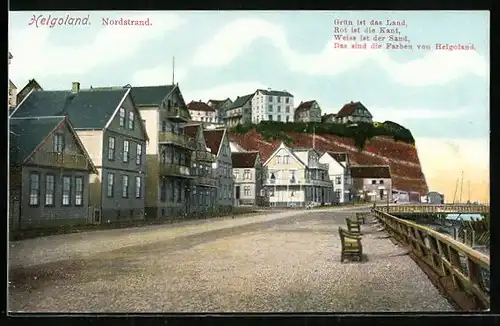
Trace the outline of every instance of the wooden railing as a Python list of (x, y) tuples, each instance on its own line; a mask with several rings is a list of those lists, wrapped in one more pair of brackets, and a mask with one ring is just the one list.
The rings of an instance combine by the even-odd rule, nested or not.
[(214, 187), (217, 183), (217, 181), (214, 177), (204, 176), (197, 176), (196, 180), (195, 178), (197, 184), (201, 185)]
[(188, 109), (186, 108), (172, 107), (166, 109), (166, 115), (168, 118), (177, 120), (186, 121), (190, 119), (190, 115)]
[[(456, 214), (461, 213), (468, 214), (489, 214), (490, 207), (485, 205), (466, 205), (454, 204), (432, 205), (422, 204), (424, 205), (388, 205), (388, 214), (432, 214), (436, 213), (447, 214)], [(383, 205), (376, 207), (382, 211), (387, 212), (387, 206)]]
[(195, 176), (191, 175), (191, 171), (190, 167), (174, 164), (164, 163), (160, 163), (159, 166), (159, 174), (165, 176), (175, 176), (189, 178), (193, 177)]
[(198, 151), (198, 150), (194, 152), (195, 160), (199, 161), (214, 162), (216, 158), (216, 156), (210, 152), (206, 151)]
[(161, 143), (171, 143), (182, 147), (189, 148), (194, 148), (195, 144), (193, 139), (185, 135), (181, 134), (176, 134), (172, 132), (159, 132), (158, 142)]
[[(451, 277), (454, 289), (472, 296), (480, 309), (489, 309), (490, 305), (490, 296), (485, 275), (489, 275), (490, 263), (489, 257), (445, 235), (424, 226), (402, 219), (398, 218), (376, 209), (374, 212), (378, 220), (389, 234), (393, 236), (402, 243), (409, 245), (412, 251), (415, 255), (423, 260), (441, 277)], [(465, 268), (462, 263), (461, 258), (465, 260)]]
[(31, 157), (36, 160), (29, 163), (36, 163), (56, 167), (72, 169), (88, 169), (89, 165), (88, 158), (83, 155), (79, 154), (74, 154), (62, 152), (63, 153), (54, 152), (50, 152), (40, 151), (35, 155)]

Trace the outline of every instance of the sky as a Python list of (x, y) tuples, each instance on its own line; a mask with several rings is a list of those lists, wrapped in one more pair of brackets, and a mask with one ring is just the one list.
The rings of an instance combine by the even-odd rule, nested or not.
[[(330, 11), (289, 11), (117, 12), (9, 12), (9, 50), (14, 57), (9, 68), (9, 77), (20, 89), (33, 77), (47, 90), (71, 88), (71, 82), (79, 81), (82, 87), (127, 85), (163, 85), (172, 83), (172, 61), (175, 56), (175, 80), (179, 85), (186, 101), (231, 98), (251, 93), (258, 88), (270, 88), (288, 91), (294, 95), (296, 105), (301, 101), (316, 100), (324, 113), (336, 113), (346, 102), (361, 101), (370, 111), (376, 121), (394, 121), (410, 129), (415, 137), (418, 152), (430, 190), (441, 191), (450, 202), (454, 195), (457, 181), (464, 172), (463, 200), (469, 199), (469, 183), (471, 201), (489, 202), (489, 11), (436, 12)], [(373, 26), (377, 32), (369, 35), (368, 49), (347, 49), (335, 47), (335, 43), (343, 43), (349, 46), (354, 42), (335, 41), (335, 35), (349, 35), (359, 37), (349, 29), (348, 33), (335, 32), (336, 20), (365, 21), (368, 28), (372, 20), (384, 23), (388, 20), (405, 22), (396, 36), (409, 38), (409, 42), (389, 42), (412, 45), (412, 50), (386, 49), (387, 41), (380, 42), (382, 49), (371, 50), (372, 36), (382, 36), (379, 26)], [(52, 27), (40, 24), (41, 18), (88, 17), (89, 25), (56, 25)], [(103, 26), (103, 19), (149, 19), (151, 26)], [(435, 50), (435, 43), (474, 45), (474, 50)], [(431, 45), (431, 50), (418, 49), (417, 45)], [(39, 18), (36, 23), (30, 24), (34, 16)]]

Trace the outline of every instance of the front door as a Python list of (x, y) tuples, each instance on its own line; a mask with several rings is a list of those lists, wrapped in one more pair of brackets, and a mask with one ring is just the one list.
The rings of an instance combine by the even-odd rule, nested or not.
[(384, 197), (384, 189), (380, 189), (379, 191), (380, 199), (382, 200)]
[(240, 186), (236, 186), (235, 189), (235, 199), (238, 200), (240, 199)]

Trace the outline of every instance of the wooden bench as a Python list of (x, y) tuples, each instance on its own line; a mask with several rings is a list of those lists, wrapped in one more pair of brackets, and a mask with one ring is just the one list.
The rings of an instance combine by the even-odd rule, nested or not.
[(361, 224), (365, 224), (366, 222), (366, 218), (368, 215), (368, 213), (362, 212), (363, 213), (360, 212), (356, 213), (356, 221)]
[(361, 234), (361, 230), (360, 223), (356, 221), (351, 220), (350, 218), (346, 218), (347, 229), (349, 233), (360, 235)]
[(348, 257), (357, 257), (359, 262), (362, 260), (362, 251), (361, 236), (351, 233), (339, 227), (339, 234), (341, 241), (341, 263)]

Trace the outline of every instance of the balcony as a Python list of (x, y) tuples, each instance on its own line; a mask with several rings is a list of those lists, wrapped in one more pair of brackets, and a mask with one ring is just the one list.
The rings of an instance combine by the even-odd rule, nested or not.
[(185, 178), (192, 178), (195, 177), (191, 175), (191, 171), (189, 167), (175, 164), (164, 163), (160, 163), (159, 166), (159, 174), (162, 176), (169, 176)]
[(308, 168), (313, 169), (317, 169), (326, 170), (326, 172), (329, 168), (329, 165), (325, 163), (322, 163), (316, 162), (308, 165)]
[(171, 120), (178, 122), (186, 122), (191, 119), (189, 112), (187, 108), (172, 107), (166, 109), (166, 117)]
[(206, 151), (198, 151), (198, 150), (194, 152), (195, 154), (195, 159), (196, 161), (215, 162), (216, 158), (215, 155), (210, 152)]
[(158, 141), (161, 144), (172, 144), (181, 147), (191, 149), (195, 148), (195, 141), (185, 135), (181, 134), (176, 134), (172, 132), (159, 132)]
[(242, 116), (243, 114), (241, 110), (236, 110), (234, 111), (229, 111), (226, 113), (226, 117), (229, 118), (243, 117)]
[(89, 168), (89, 163), (88, 159), (84, 155), (67, 153), (63, 152), (62, 153), (56, 152), (48, 152), (40, 151), (34, 156), (32, 156), (33, 163), (61, 168), (74, 169), (80, 169), (85, 170)]
[(332, 185), (331, 181), (324, 180), (310, 179), (303, 179), (299, 180), (295, 179), (272, 179), (268, 178), (263, 180), (264, 186), (275, 186), (273, 185), (280, 186), (313, 186), (328, 187), (332, 187)]
[(205, 176), (197, 176), (195, 180), (196, 184), (203, 186), (216, 187), (217, 185), (217, 179), (213, 178), (215, 177)]

